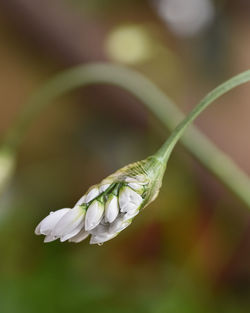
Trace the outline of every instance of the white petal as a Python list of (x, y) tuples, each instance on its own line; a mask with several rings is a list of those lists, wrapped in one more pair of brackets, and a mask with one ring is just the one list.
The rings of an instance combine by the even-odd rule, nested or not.
[(83, 195), (77, 202), (74, 207), (81, 205), (86, 203), (86, 195)]
[(129, 187), (122, 187), (119, 193), (119, 204), (121, 212), (126, 212), (133, 211), (139, 207), (143, 200), (141, 196)]
[(82, 241), (88, 237), (89, 235), (88, 231), (87, 233), (83, 228), (77, 235), (69, 239), (69, 242), (73, 242), (78, 243)]
[(101, 222), (103, 215), (104, 211), (104, 207), (99, 201), (95, 200), (89, 207), (87, 210), (85, 221), (85, 230), (88, 231), (94, 228)]
[(72, 209), (61, 218), (55, 226), (55, 227), (51, 234), (58, 237), (62, 237), (68, 234), (69, 234), (76, 229), (79, 225), (83, 226), (85, 214), (85, 210), (79, 206), (77, 206)]
[(60, 241), (62, 242), (66, 241), (71, 238), (77, 235), (83, 228), (83, 223), (79, 223), (81, 224), (75, 228), (75, 229), (63, 236), (61, 236)]
[(36, 234), (41, 234), (46, 235), (50, 234), (59, 220), (72, 209), (66, 208), (64, 208), (50, 213), (48, 216), (43, 219), (37, 227), (35, 231)]
[(109, 226), (107, 225), (103, 225), (99, 224), (98, 226), (88, 232), (92, 235), (99, 236), (105, 235), (103, 234), (108, 234), (109, 228)]
[(111, 185), (109, 184), (104, 184), (100, 186), (99, 189), (100, 193), (102, 193), (107, 190), (107, 188)]
[(119, 211), (118, 198), (116, 196), (112, 195), (108, 198), (108, 199), (106, 203), (105, 204), (105, 222), (107, 222), (111, 223), (115, 220), (118, 215)]
[(48, 235), (46, 237), (45, 235), (44, 242), (45, 243), (52, 242), (53, 241), (58, 239), (59, 238), (54, 236)]
[(90, 240), (90, 244), (101, 244), (107, 241), (112, 239), (118, 235), (116, 234), (107, 234), (100, 236), (96, 235), (92, 235)]
[(51, 214), (55, 212), (52, 212), (54, 211), (50, 212), (50, 214), (43, 219), (37, 226), (35, 229), (35, 231), (34, 231), (36, 235), (41, 235), (42, 234), (40, 230), (41, 230), (41, 226), (45, 219), (45, 222)]
[(98, 196), (99, 194), (99, 189), (96, 187), (95, 187), (91, 189), (86, 196), (86, 203), (90, 202), (92, 200)]
[(137, 215), (139, 215), (137, 214), (141, 211), (138, 209), (133, 212), (128, 212), (125, 214), (123, 219), (125, 220), (123, 221), (129, 220), (133, 218)]
[(131, 223), (131, 219), (127, 219), (122, 216), (123, 217), (119, 217), (110, 225), (109, 232), (111, 234), (116, 234), (120, 232), (130, 225)]
[(37, 225), (37, 227), (35, 229), (34, 233), (37, 235), (41, 235), (40, 229), (42, 221)]

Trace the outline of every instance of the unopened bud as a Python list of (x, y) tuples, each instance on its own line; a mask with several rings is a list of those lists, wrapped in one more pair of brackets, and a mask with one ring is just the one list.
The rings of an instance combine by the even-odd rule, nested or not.
[(60, 241), (64, 241), (79, 242), (91, 235), (90, 244), (101, 244), (117, 236), (123, 230), (130, 225), (134, 217), (157, 196), (160, 186), (165, 167), (159, 160), (153, 157), (149, 157), (148, 159), (131, 164), (119, 170), (102, 181), (101, 183), (90, 188), (87, 192), (76, 204), (73, 209), (62, 209), (52, 213), (43, 220), (37, 227), (35, 233), (46, 235), (44, 242), (49, 242), (60, 238)]

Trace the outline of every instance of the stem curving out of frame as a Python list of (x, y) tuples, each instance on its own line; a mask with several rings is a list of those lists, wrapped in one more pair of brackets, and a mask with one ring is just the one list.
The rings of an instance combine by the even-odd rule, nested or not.
[[(7, 133), (3, 141), (2, 150), (9, 151), (11, 155), (15, 155), (25, 135), (29, 128), (41, 111), (51, 104), (58, 97), (74, 89), (93, 84), (105, 84), (117, 86), (126, 90), (131, 93), (143, 103), (168, 129), (173, 130), (179, 122), (184, 119), (184, 115), (160, 89), (144, 76), (133, 70), (125, 68), (121, 66), (99, 63), (78, 66), (60, 73), (50, 80), (32, 96)], [(183, 144), (196, 159), (211, 172), (229, 189), (250, 208), (250, 179), (226, 154), (221, 151), (203, 134), (194, 126), (189, 124), (211, 103), (216, 99), (230, 90), (246, 82), (250, 81), (250, 69), (234, 77), (216, 88), (205, 97), (200, 103), (175, 130), (163, 146), (157, 153), (166, 161), (179, 138)], [(183, 136), (183, 131), (189, 126), (188, 131)]]

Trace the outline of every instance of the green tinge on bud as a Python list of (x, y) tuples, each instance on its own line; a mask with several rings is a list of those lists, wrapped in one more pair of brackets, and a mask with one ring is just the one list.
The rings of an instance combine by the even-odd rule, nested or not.
[(141, 194), (139, 195), (143, 194), (144, 190), (144, 186), (136, 183), (128, 183), (128, 186), (139, 194)]
[(162, 179), (165, 169), (165, 165), (154, 156), (144, 160), (134, 163), (122, 168), (106, 178), (100, 183), (89, 188), (85, 195), (80, 198), (80, 199), (72, 209), (62, 209), (45, 218), (39, 225), (36, 230), (36, 234), (42, 234), (46, 235), (45, 242), (49, 242), (60, 238), (61, 241), (79, 242), (91, 235), (90, 244), (101, 244), (117, 236), (123, 230), (130, 225), (134, 217), (145, 207), (156, 198), (162, 183)]
[(127, 185), (132, 189), (142, 196), (143, 200), (142, 207), (146, 206), (156, 198), (162, 183), (162, 179), (166, 168), (166, 164), (161, 162), (159, 159), (154, 156), (151, 156), (146, 159), (130, 164), (120, 169), (102, 181), (102, 183), (120, 182), (125, 185)]

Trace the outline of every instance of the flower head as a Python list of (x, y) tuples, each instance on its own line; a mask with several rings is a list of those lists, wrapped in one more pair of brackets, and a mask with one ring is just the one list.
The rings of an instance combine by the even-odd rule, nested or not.
[(129, 165), (119, 170), (113, 174), (102, 180), (100, 184), (92, 186), (80, 200), (75, 205), (72, 209), (66, 208), (52, 212), (40, 222), (35, 231), (37, 235), (41, 234), (46, 236), (43, 242), (49, 242), (60, 238), (60, 241), (80, 242), (91, 235), (90, 244), (101, 244), (115, 237), (124, 229), (130, 225), (134, 217), (145, 207), (156, 198), (160, 188), (165, 168), (165, 165), (159, 161), (156, 157), (152, 156), (144, 160)]

